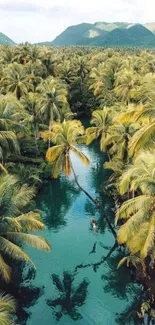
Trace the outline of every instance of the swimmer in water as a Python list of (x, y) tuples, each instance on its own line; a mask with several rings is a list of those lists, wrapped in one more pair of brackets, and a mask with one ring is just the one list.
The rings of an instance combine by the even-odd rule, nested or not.
[(97, 224), (96, 220), (92, 217), (91, 219), (91, 223), (94, 231), (96, 231), (97, 225)]

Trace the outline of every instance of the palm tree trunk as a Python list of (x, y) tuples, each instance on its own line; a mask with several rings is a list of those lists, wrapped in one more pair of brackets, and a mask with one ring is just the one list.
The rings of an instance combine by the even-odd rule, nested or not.
[[(74, 178), (77, 185), (82, 192), (94, 203), (96, 207), (100, 209), (103, 214), (105, 214), (104, 211), (99, 203), (100, 202), (98, 202), (79, 184), (78, 179), (72, 164), (71, 159), (70, 160), (71, 167), (73, 174)], [(117, 237), (117, 235), (108, 217), (105, 215), (106, 220), (111, 231), (115, 238)]]
[(37, 131), (35, 130), (34, 134), (35, 140), (36, 154), (37, 157), (39, 154), (39, 150), (37, 140)]
[(53, 125), (53, 110), (50, 106), (50, 115), (49, 128), (49, 135), (48, 144), (48, 148), (50, 148), (51, 144), (50, 134), (51, 128), (52, 123)]
[(48, 148), (50, 148), (51, 143), (50, 136), (51, 122), (50, 120), (49, 125), (49, 135), (48, 144)]
[(76, 275), (77, 270), (82, 268), (93, 267), (94, 269), (94, 270), (102, 264), (106, 262), (116, 249), (118, 246), (117, 242), (115, 242), (115, 243), (108, 253), (105, 257), (102, 257), (100, 261), (95, 263), (84, 264), (82, 263), (76, 266), (74, 272)]

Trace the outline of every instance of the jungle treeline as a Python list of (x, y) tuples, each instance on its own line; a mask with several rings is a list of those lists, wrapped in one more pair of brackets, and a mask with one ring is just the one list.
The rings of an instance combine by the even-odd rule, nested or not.
[[(80, 149), (79, 144), (83, 142), (87, 145), (97, 140), (100, 144), (100, 150), (107, 153), (108, 160), (103, 167), (112, 171), (111, 175), (104, 188), (109, 195), (113, 196), (116, 204), (115, 220), (106, 220), (116, 239), (116, 243), (124, 249), (124, 258), (120, 261), (118, 268), (124, 263), (138, 274), (141, 282), (147, 284), (145, 290), (145, 299), (139, 317), (143, 317), (145, 311), (150, 316), (154, 315), (154, 301), (155, 289), (153, 285), (155, 250), (155, 130), (155, 52), (150, 50), (126, 49), (106, 49), (82, 47), (65, 48), (41, 47), (26, 44), (18, 46), (0, 46), (0, 53), (0, 288), (8, 294), (1, 294), (0, 301), (0, 324), (13, 324), (10, 315), (14, 314), (16, 307), (16, 302), (9, 295), (8, 285), (12, 280), (13, 266), (27, 262), (35, 268), (33, 262), (24, 250), (24, 244), (50, 252), (50, 245), (45, 239), (30, 232), (41, 231), (44, 227), (40, 214), (35, 208), (33, 200), (39, 188), (43, 185), (45, 180), (58, 177), (62, 172), (67, 176), (73, 173), (76, 183), (80, 188), (71, 159), (70, 152), (74, 152), (85, 165), (89, 165), (89, 160)], [(85, 129), (81, 122), (82, 117), (87, 117), (90, 121), (90, 127)], [(89, 193), (84, 193), (91, 199)]]

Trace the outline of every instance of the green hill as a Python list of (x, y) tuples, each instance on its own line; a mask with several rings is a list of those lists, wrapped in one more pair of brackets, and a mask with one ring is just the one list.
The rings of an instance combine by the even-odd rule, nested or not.
[[(48, 45), (61, 46), (76, 46), (80, 45), (91, 46), (118, 46), (141, 47), (155, 47), (155, 36), (153, 32), (155, 31), (155, 23), (147, 24), (143, 25), (139, 24), (133, 24), (126, 22), (117, 22), (111, 23), (101, 22), (97, 22), (94, 24), (89, 24), (85, 23), (69, 27), (62, 33), (52, 42), (48, 42)], [(41, 46), (47, 43), (40, 43)]]
[(155, 37), (152, 32), (147, 29), (142, 25), (138, 24), (126, 29), (118, 28), (113, 30), (110, 32), (105, 36), (100, 35), (100, 36), (95, 38), (93, 45), (98, 46), (117, 46), (122, 47), (120, 46), (135, 47), (133, 46), (140, 47), (155, 47)]
[(81, 39), (86, 38), (86, 39), (90, 37), (85, 36), (89, 30), (90, 30), (93, 28), (93, 24), (90, 24), (84, 23), (79, 25), (69, 27), (52, 42), (54, 46), (67, 45), (76, 45), (81, 44)]
[(0, 45), (15, 45), (15, 42), (13, 41), (8, 37), (4, 34), (2, 33), (0, 33)]

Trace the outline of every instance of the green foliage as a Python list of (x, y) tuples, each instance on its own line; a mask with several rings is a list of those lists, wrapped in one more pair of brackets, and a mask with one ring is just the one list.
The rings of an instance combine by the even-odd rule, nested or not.
[[(116, 205), (116, 222), (118, 226), (118, 243), (127, 247), (129, 254), (119, 263), (142, 268), (145, 274), (145, 261), (148, 256), (150, 260), (154, 260), (155, 217), (154, 213), (155, 201), (154, 179), (155, 171), (154, 147), (155, 133), (155, 112), (154, 107), (155, 95), (155, 60), (154, 51), (141, 51), (137, 49), (107, 49), (86, 47), (62, 48), (32, 46), (27, 44), (21, 46), (11, 47), (0, 46), (0, 197), (0, 276), (6, 281), (10, 281), (12, 261), (17, 260), (33, 263), (22, 247), (27, 244), (39, 249), (50, 250), (49, 245), (46, 240), (30, 232), (42, 230), (44, 226), (40, 219), (40, 214), (34, 210), (33, 199), (38, 188), (44, 184), (44, 180), (52, 176), (56, 179), (62, 171), (67, 175), (73, 172), (76, 183), (81, 188), (71, 162), (71, 153), (75, 154), (85, 165), (89, 165), (89, 160), (83, 153), (79, 145), (84, 142), (89, 145), (92, 141), (99, 140), (101, 150), (107, 153), (108, 160), (103, 167), (111, 170), (111, 175), (105, 187), (108, 192), (114, 194)], [(89, 43), (102, 36), (120, 39), (120, 35), (133, 35), (133, 42), (142, 33), (144, 37), (143, 42), (150, 36), (150, 32), (139, 26), (132, 27), (126, 30), (127, 25), (101, 23), (94, 26), (100, 36), (93, 37), (92, 25), (81, 25), (78, 32), (85, 28), (85, 40), (91, 36)], [(78, 120), (79, 116), (91, 117), (91, 123), (85, 131), (82, 123)], [(57, 288), (64, 292), (60, 278), (52, 278), (57, 284)], [(89, 194), (85, 191), (83, 192), (96, 204)], [(72, 277), (66, 274), (68, 278), (72, 281)], [(65, 294), (62, 303), (66, 301)]]
[(0, 296), (0, 324), (3, 325), (15, 325), (15, 322), (14, 324), (12, 314), (14, 314), (16, 310), (16, 305), (14, 300), (11, 296), (7, 295), (5, 295), (1, 293)]

